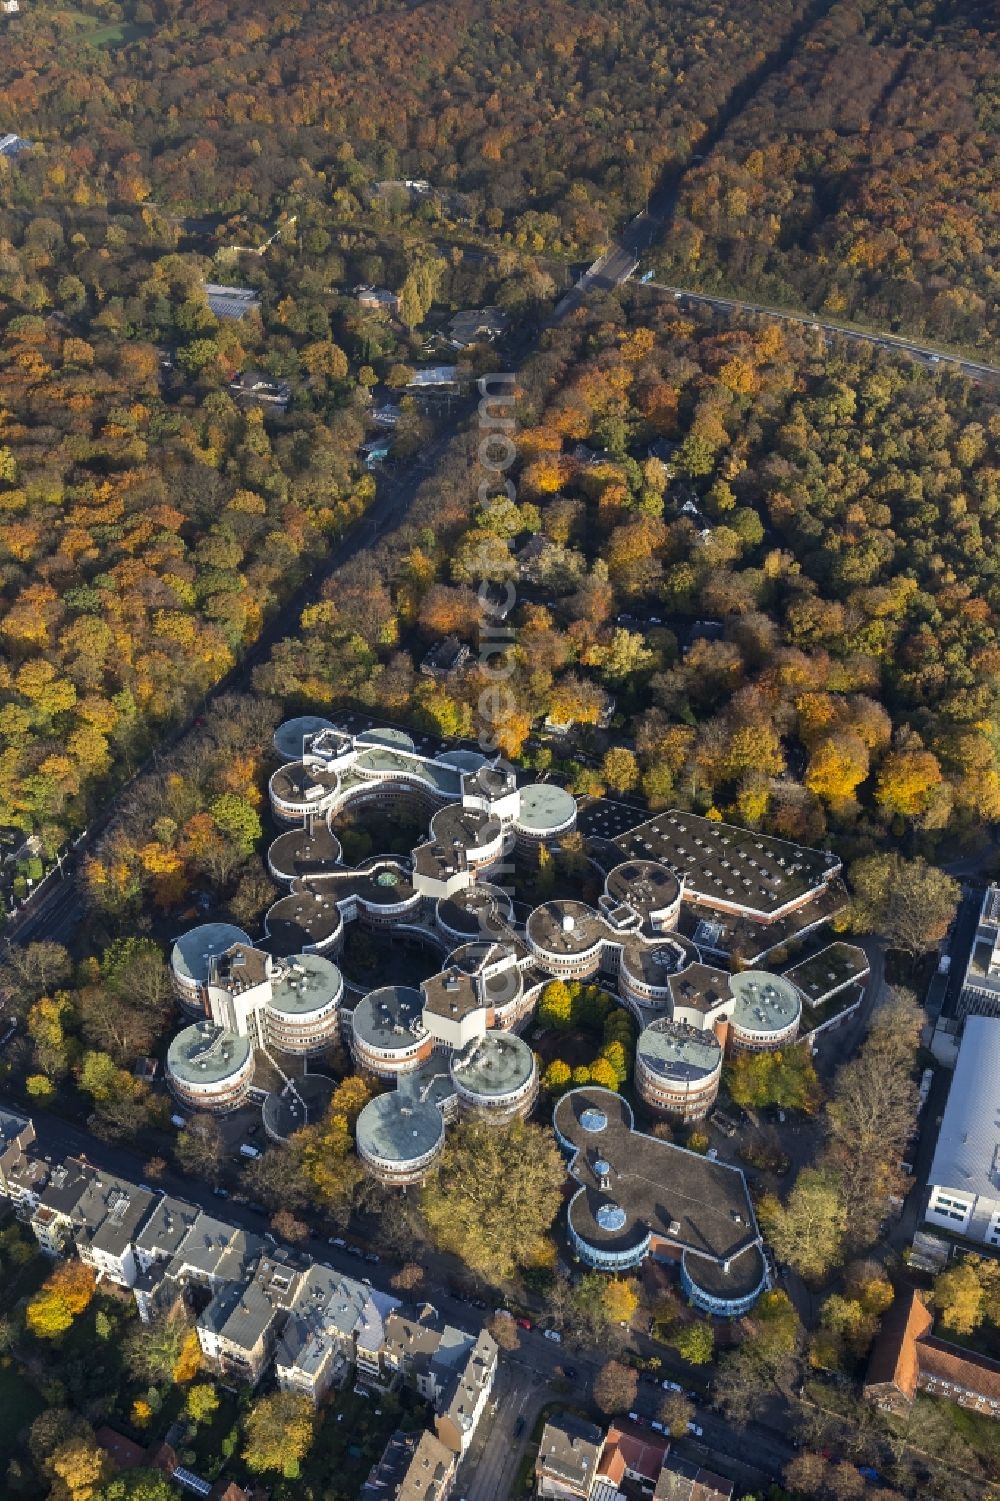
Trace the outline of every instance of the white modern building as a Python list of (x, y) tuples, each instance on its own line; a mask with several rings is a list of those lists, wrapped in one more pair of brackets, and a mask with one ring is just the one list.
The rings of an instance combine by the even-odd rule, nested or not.
[(929, 1199), (925, 1220), (973, 1242), (993, 1247), (1000, 1246), (1000, 1017), (968, 1016), (929, 1175)]

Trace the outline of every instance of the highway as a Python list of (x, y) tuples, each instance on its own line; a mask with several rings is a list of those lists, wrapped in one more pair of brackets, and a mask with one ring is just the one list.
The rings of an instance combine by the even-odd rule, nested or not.
[(848, 325), (820, 318), (808, 312), (796, 312), (733, 298), (720, 297), (655, 281), (643, 284), (651, 291), (670, 295), (679, 303), (704, 305), (718, 311), (739, 315), (752, 314), (792, 323), (851, 341), (907, 354), (929, 366), (945, 365), (972, 379), (1000, 381), (1000, 368), (889, 333), (874, 331), (864, 331)]

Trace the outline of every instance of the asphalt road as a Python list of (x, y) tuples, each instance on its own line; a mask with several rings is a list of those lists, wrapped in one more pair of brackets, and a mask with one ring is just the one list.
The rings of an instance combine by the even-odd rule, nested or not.
[(644, 284), (651, 290), (669, 295), (682, 304), (690, 303), (707, 306), (719, 311), (756, 314), (810, 328), (848, 340), (910, 355), (927, 366), (947, 365), (972, 379), (1000, 381), (1000, 368), (987, 363), (969, 359), (889, 333), (862, 331), (847, 325), (819, 318), (806, 312), (798, 313), (741, 299), (718, 297), (654, 281)]

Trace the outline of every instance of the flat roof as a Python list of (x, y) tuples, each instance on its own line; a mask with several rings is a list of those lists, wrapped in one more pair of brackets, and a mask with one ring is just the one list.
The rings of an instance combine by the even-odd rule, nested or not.
[(743, 907), (767, 917), (822, 885), (840, 869), (840, 862), (831, 852), (814, 849), (675, 809), (660, 813), (632, 830), (617, 836), (614, 841), (627, 856), (662, 860), (686, 878), (688, 895)]
[(268, 858), (274, 871), (290, 879), (301, 878), (324, 873), (341, 861), (342, 850), (339, 840), (331, 831), (322, 817), (314, 820), (311, 830), (304, 826), (289, 831), (278, 836), (269, 847)]
[(404, 750), (411, 753), (415, 751), (414, 740), (408, 732), (396, 726), (380, 725), (366, 729), (356, 736), (356, 744), (379, 746)]
[(489, 937), (500, 932), (513, 913), (511, 897), (499, 888), (487, 883), (475, 883), (449, 897), (439, 899), (436, 905), (438, 920), (454, 932), (465, 934), (472, 938), (478, 935)]
[(686, 1024), (661, 1018), (648, 1025), (640, 1034), (637, 1045), (637, 1055), (649, 1071), (666, 1080), (681, 1082), (691, 1082), (712, 1075), (721, 1066), (722, 1048), (711, 1030), (699, 1030)]
[(623, 964), (636, 979), (654, 987), (663, 988), (671, 975), (680, 973), (700, 961), (698, 951), (694, 943), (677, 932), (657, 935), (652, 939), (637, 933), (626, 937), (622, 945)]
[(275, 797), (283, 801), (297, 803), (307, 806), (313, 802), (323, 802), (322, 794), (335, 792), (341, 782), (341, 777), (335, 767), (328, 769), (312, 761), (308, 763), (298, 760), (285, 763), (272, 774), (269, 785)]
[[(588, 1243), (622, 1251), (649, 1232), (721, 1263), (759, 1240), (744, 1174), (738, 1169), (634, 1130), (629, 1104), (612, 1091), (590, 1085), (566, 1093), (557, 1103), (552, 1120), (557, 1131), (576, 1151), (570, 1170), (582, 1187), (569, 1206), (573, 1227)], [(619, 1207), (625, 1214), (622, 1222), (601, 1212), (607, 1207)], [(595, 1172), (595, 1162), (608, 1167), (606, 1176)]]
[(731, 998), (730, 983), (732, 976), (718, 967), (696, 961), (680, 971), (668, 981), (674, 1007), (684, 1007), (706, 1013), (713, 1011)]
[(577, 804), (574, 796), (567, 790), (554, 783), (532, 783), (520, 789), (520, 803), (516, 821), (523, 829), (543, 832), (561, 827), (575, 817)]
[(519, 1036), (491, 1030), (482, 1039), (476, 1039), (460, 1052), (452, 1054), (450, 1065), (452, 1075), (465, 1091), (488, 1098), (502, 1096), (515, 1092), (528, 1083), (534, 1073), (535, 1059), (531, 1049)]
[(168, 1068), (182, 1083), (201, 1084), (218, 1083), (240, 1072), (246, 1066), (251, 1054), (250, 1039), (228, 1032), (205, 1019), (183, 1029), (172, 1040), (168, 1049)]
[(632, 859), (615, 866), (609, 873), (606, 880), (606, 892), (617, 901), (627, 903), (644, 917), (674, 903), (680, 896), (680, 882), (672, 870), (656, 861), (641, 859)]
[[(455, 797), (459, 795), (461, 773), (454, 768), (402, 748), (398, 749), (388, 747), (379, 743), (361, 751), (355, 760), (354, 767), (370, 770), (387, 777), (400, 773), (417, 776), (442, 793)], [(344, 775), (350, 781), (350, 771)]]
[(272, 976), (271, 1009), (291, 1016), (303, 1016), (326, 1007), (340, 995), (343, 989), (343, 979), (339, 968), (329, 960), (317, 954), (305, 953), (292, 956), (286, 961), (277, 961)]
[(265, 919), (269, 948), (277, 955), (298, 955), (308, 948), (330, 940), (340, 928), (342, 920), (333, 891), (328, 885), (318, 891), (302, 882), (289, 894), (281, 898), (268, 909)]
[(236, 944), (252, 944), (249, 935), (234, 924), (215, 922), (200, 925), (179, 936), (171, 951), (171, 965), (175, 972), (200, 984), (208, 982), (210, 961)]
[(526, 932), (532, 941), (548, 952), (570, 956), (587, 951), (600, 940), (611, 936), (610, 930), (602, 917), (591, 907), (579, 900), (556, 899), (541, 904), (530, 913), (526, 926)]
[(354, 1033), (370, 1046), (383, 1050), (389, 1050), (409, 1045), (417, 1038), (426, 1035), (422, 1020), (424, 998), (421, 990), (403, 985), (393, 985), (375, 989), (362, 998), (352, 1012)]
[(971, 1196), (983, 1196), (991, 1200), (1000, 1199), (1000, 1019), (972, 1014), (967, 1017), (928, 1179), (929, 1185), (952, 1189)]
[(474, 851), (495, 841), (503, 831), (500, 821), (495, 815), (476, 808), (466, 808), (456, 802), (437, 810), (431, 818), (430, 827), (431, 843), (443, 846), (445, 854), (456, 849)]
[(842, 987), (869, 971), (869, 962), (865, 951), (856, 945), (838, 941), (827, 945), (808, 958), (800, 961), (784, 971), (784, 977), (791, 982), (813, 1003), (829, 993), (831, 989)]
[(402, 1163), (422, 1158), (443, 1140), (445, 1129), (443, 1116), (435, 1104), (409, 1096), (401, 1096), (395, 1092), (380, 1095), (369, 1101), (359, 1115), (356, 1126), (356, 1138), (359, 1149), (383, 1160)]
[(316, 715), (302, 715), (285, 721), (274, 731), (273, 742), (276, 752), (287, 760), (301, 760), (303, 753), (303, 740), (305, 736), (317, 734), (324, 730), (331, 730), (336, 728), (330, 720)]
[(745, 970), (733, 974), (729, 981), (731, 993), (737, 999), (732, 1018), (736, 1026), (748, 1032), (783, 1031), (801, 1015), (801, 996), (794, 984), (784, 977), (761, 970)]
[(450, 766), (462, 772), (475, 772), (488, 763), (484, 753), (459, 748), (459, 749), (441, 751), (434, 759), (440, 764)]

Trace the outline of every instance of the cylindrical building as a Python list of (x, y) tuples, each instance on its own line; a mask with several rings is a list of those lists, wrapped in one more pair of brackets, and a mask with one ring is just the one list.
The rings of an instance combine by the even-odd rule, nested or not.
[(638, 1094), (651, 1110), (682, 1122), (698, 1121), (707, 1114), (718, 1094), (723, 1058), (722, 1049), (713, 1032), (697, 1030), (687, 1025), (660, 1018), (644, 1029), (637, 1042), (635, 1065), (635, 1083)]
[(577, 802), (570, 792), (554, 783), (534, 783), (520, 789), (518, 810), (514, 820), (514, 831), (517, 844), (527, 851), (542, 844), (556, 843), (561, 836), (576, 828)]
[(500, 888), (490, 884), (478, 882), (451, 896), (439, 899), (435, 907), (435, 923), (447, 942), (458, 944), (477, 938), (489, 940), (502, 933), (512, 918), (512, 902), (510, 896)]
[(303, 715), (285, 721), (274, 731), (273, 744), (276, 755), (284, 762), (292, 762), (302, 760), (306, 737), (311, 737), (335, 728), (328, 719), (313, 715)]
[(538, 1084), (536, 1061), (530, 1048), (519, 1036), (493, 1031), (450, 1056), (450, 1073), (461, 1111), (489, 1121), (502, 1126), (517, 1118), (525, 1118), (531, 1111), (537, 1098)]
[(729, 1041), (733, 1051), (772, 1051), (791, 1044), (797, 1035), (802, 1009), (801, 995), (796, 986), (786, 978), (758, 970), (745, 970), (732, 975), (728, 984), (735, 1002), (730, 1019)]
[(419, 989), (398, 985), (379, 988), (366, 995), (354, 1009), (350, 1043), (356, 1066), (380, 1077), (390, 1078), (415, 1068), (433, 1052), (433, 1040), (424, 1026), (422, 1018), (424, 998)]
[(641, 1016), (643, 1009), (669, 1011), (672, 1005), (671, 978), (698, 961), (698, 950), (690, 940), (676, 933), (651, 940), (636, 932), (623, 938), (618, 982), (620, 995), (632, 1011)]
[(601, 963), (602, 945), (610, 936), (607, 925), (594, 909), (580, 901), (560, 899), (544, 903), (530, 912), (525, 929), (528, 943), (540, 966), (550, 974), (563, 978), (585, 979), (597, 973)]
[(392, 1092), (375, 1097), (365, 1105), (356, 1122), (356, 1143), (358, 1155), (372, 1175), (387, 1186), (398, 1186), (419, 1183), (433, 1166), (443, 1150), (445, 1139), (444, 1118), (435, 1104)]
[(226, 923), (206, 923), (192, 929), (178, 938), (172, 948), (170, 959), (171, 978), (175, 992), (182, 1005), (191, 1013), (203, 1013), (205, 993), (212, 961), (237, 944), (251, 945), (250, 936), (237, 926)]
[(307, 953), (275, 962), (271, 976), (271, 997), (265, 1010), (265, 1027), (269, 1047), (292, 1054), (319, 1055), (339, 1039), (339, 1006), (344, 987), (342, 974), (335, 964), (317, 954)]
[(658, 932), (672, 930), (676, 927), (680, 911), (683, 892), (683, 882), (667, 867), (654, 860), (632, 859), (614, 867), (606, 877), (606, 894), (613, 902), (631, 907), (643, 922)]
[(245, 1099), (254, 1075), (254, 1055), (249, 1039), (227, 1032), (206, 1020), (185, 1028), (174, 1037), (169, 1046), (166, 1065), (167, 1081), (177, 1100), (189, 1110), (222, 1114), (237, 1108)]

